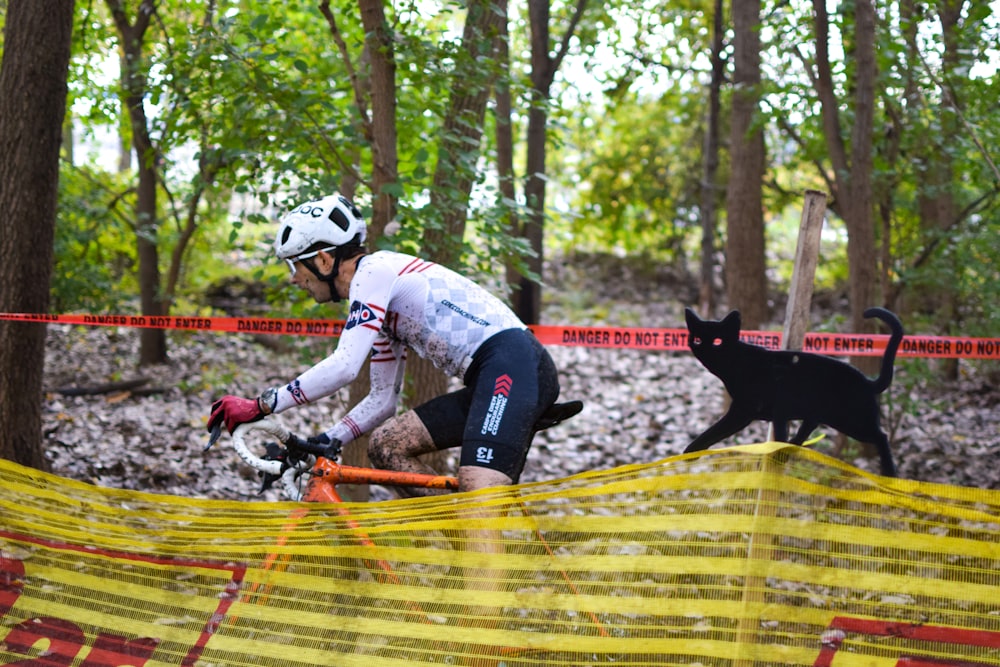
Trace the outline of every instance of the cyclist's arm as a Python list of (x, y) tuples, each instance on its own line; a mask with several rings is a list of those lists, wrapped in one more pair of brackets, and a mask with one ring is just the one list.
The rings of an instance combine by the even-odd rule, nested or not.
[(379, 334), (358, 328), (342, 335), (338, 345), (334, 352), (287, 384), (276, 388), (277, 394), (272, 412), (276, 414), (295, 406), (313, 402), (332, 394), (348, 384), (357, 377), (368, 354)]
[(370, 390), (367, 396), (352, 409), (336, 424), (326, 432), (326, 436), (344, 443), (349, 442), (370, 431), (395, 414), (403, 382), (406, 350), (402, 343), (390, 341), (381, 336), (373, 347), (370, 370)]
[(279, 413), (293, 406), (313, 402), (336, 392), (356, 378), (370, 352), (372, 356), (371, 389), (368, 397), (357, 406), (335, 427), (336, 435), (330, 434), (344, 443), (352, 440), (369, 429), (358, 430), (363, 423), (371, 429), (394, 412), (399, 390), (395, 385), (397, 376), (402, 377), (404, 350), (399, 344), (394, 344), (381, 330), (396, 283), (394, 270), (377, 262), (370, 262), (365, 265), (369, 270), (362, 283), (356, 274), (350, 290), (350, 308), (346, 325), (334, 353), (303, 373), (289, 384), (279, 389), (273, 412)]

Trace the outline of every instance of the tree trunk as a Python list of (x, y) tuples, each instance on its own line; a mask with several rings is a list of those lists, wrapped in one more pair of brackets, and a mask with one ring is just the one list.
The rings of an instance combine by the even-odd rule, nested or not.
[(398, 178), (397, 133), (396, 122), (396, 68), (391, 27), (387, 24), (382, 0), (360, 0), (361, 17), (367, 38), (366, 45), (371, 69), (369, 80), (372, 110), (370, 122), (370, 130), (373, 164), (372, 182), (373, 192), (373, 212), (369, 225), (370, 238), (378, 238), (383, 235), (386, 225), (396, 216), (396, 198), (387, 190), (387, 186), (396, 185)]
[(762, 193), (765, 155), (763, 133), (752, 125), (759, 105), (760, 63), (760, 0), (733, 0), (732, 9), (734, 29), (734, 92), (732, 101), (730, 162), (731, 170), (726, 206), (727, 210), (726, 279), (729, 308), (740, 309), (744, 328), (757, 329), (767, 320), (767, 293)]
[(704, 171), (701, 187), (701, 226), (702, 230), (699, 308), (702, 317), (715, 318), (715, 249), (716, 205), (718, 198), (717, 174), (719, 163), (719, 129), (721, 88), (725, 75), (722, 53), (724, 45), (723, 0), (715, 0), (714, 7), (712, 48), (711, 55), (712, 75), (709, 88), (709, 107), (706, 123), (703, 156)]
[[(543, 277), (544, 250), (543, 246), (546, 193), (547, 109), (552, 84), (587, 4), (587, 0), (577, 0), (573, 15), (555, 56), (550, 56), (549, 0), (528, 0), (531, 35), (531, 70), (530, 107), (528, 115), (525, 198), (527, 213), (521, 228), (521, 236), (526, 239), (533, 252), (525, 261), (528, 270), (539, 277)], [(515, 290), (515, 311), (526, 324), (540, 324), (541, 304), (541, 283), (522, 275)]]
[(188, 198), (184, 208), (185, 212), (179, 228), (178, 238), (170, 254), (170, 259), (163, 292), (164, 313), (168, 313), (174, 302), (181, 279), (185, 255), (198, 228), (199, 208), (202, 201), (211, 199), (211, 187), (215, 184), (218, 172), (224, 166), (225, 161), (220, 152), (214, 150), (203, 138), (200, 144), (197, 175), (193, 178), (191, 194)]
[(483, 72), (482, 63), (493, 61), (497, 37), (506, 18), (505, 14), (496, 7), (493, 0), (476, 0), (469, 3), (463, 34), (464, 58), (460, 59), (453, 73), (449, 104), (439, 136), (438, 158), (430, 194), (431, 208), (440, 216), (441, 226), (426, 230), (423, 248), (428, 257), (444, 265), (452, 265), (459, 259), (464, 237), (470, 196), (476, 173), (486, 108), (495, 77)]
[(883, 158), (885, 165), (883, 170), (887, 175), (876, 181), (878, 214), (882, 242), (880, 248), (880, 283), (882, 287), (882, 306), (895, 311), (900, 283), (893, 281), (892, 221), (895, 215), (895, 195), (903, 169), (901, 165), (903, 158), (902, 141), (913, 119), (918, 117), (923, 106), (923, 96), (918, 86), (918, 69), (920, 65), (920, 46), (918, 42), (920, 21), (917, 0), (902, 0), (899, 4), (899, 20), (905, 48), (902, 59), (905, 64), (901, 72), (904, 81), (902, 95), (897, 99), (884, 100), (887, 118), (891, 124), (884, 139)]
[[(531, 37), (531, 82), (526, 143), (525, 197), (526, 213), (521, 225), (521, 235), (527, 242), (533, 254), (525, 259), (526, 269), (541, 279), (543, 275), (544, 250), (543, 246), (546, 185), (545, 176), (547, 124), (547, 114), (546, 107), (554, 74), (549, 53), (550, 45), (549, 21), (550, 13), (549, 0), (528, 0)], [(521, 275), (515, 293), (515, 309), (521, 320), (528, 324), (540, 323), (541, 303), (541, 282)]]
[[(428, 258), (445, 265), (451, 265), (458, 261), (464, 237), (470, 196), (475, 177), (474, 166), (478, 162), (487, 102), (496, 77), (482, 73), (480, 63), (493, 61), (498, 36), (506, 23), (506, 14), (495, 5), (493, 0), (478, 0), (469, 3), (463, 34), (463, 49), (467, 55), (453, 75), (449, 106), (439, 138), (438, 158), (431, 193), (431, 207), (441, 215), (441, 228), (426, 231), (424, 247), (429, 250)], [(411, 405), (418, 405), (446, 392), (448, 378), (427, 360), (411, 355), (409, 361), (408, 386)], [(442, 452), (425, 457), (425, 463), (442, 472), (448, 455)]]
[[(507, 211), (507, 231), (513, 237), (520, 236), (520, 223), (516, 205), (517, 194), (514, 165), (513, 104), (510, 83), (510, 58), (508, 22), (508, 0), (498, 0), (498, 10), (502, 12), (503, 20), (497, 39), (496, 53), (501, 73), (495, 86), (495, 134), (498, 180), (498, 188), (501, 200), (498, 205)], [(505, 266), (509, 299), (513, 302), (519, 292), (520, 276), (512, 258), (507, 258)]]
[[(543, 277), (544, 254), (543, 246), (546, 191), (546, 176), (545, 167), (546, 157), (547, 115), (543, 105), (547, 99), (547, 91), (542, 99), (536, 89), (535, 98), (528, 115), (526, 171), (527, 175), (524, 189), (526, 204), (526, 213), (521, 226), (521, 234), (533, 252), (525, 261), (527, 269), (539, 278)], [(521, 320), (527, 324), (539, 324), (541, 320), (541, 282), (521, 275), (515, 300), (516, 310)]]
[[(814, 0), (816, 44), (816, 88), (821, 105), (824, 133), (834, 175), (836, 209), (843, 219), (848, 232), (849, 288), (852, 332), (873, 332), (876, 323), (866, 321), (863, 315), (864, 310), (876, 304), (878, 277), (874, 229), (874, 200), (872, 186), (873, 157), (872, 148), (875, 85), (877, 72), (875, 57), (875, 11), (871, 0), (856, 0), (855, 5), (853, 54), (855, 65), (853, 112), (850, 152), (841, 137), (840, 103), (836, 98), (829, 55), (829, 21), (824, 0)], [(878, 357), (862, 357), (851, 360), (863, 372), (872, 375), (877, 372), (879, 361)]]
[[(137, 141), (134, 133), (133, 142), (136, 149), (138, 165), (138, 178), (135, 225), (140, 291), (140, 307), (143, 315), (158, 316), (166, 314), (161, 297), (159, 261), (157, 238), (159, 223), (157, 214), (156, 193), (157, 178), (154, 157), (150, 146), (144, 141)], [(140, 366), (165, 363), (167, 359), (166, 331), (158, 328), (142, 328), (140, 332)], [(134, 117), (133, 126), (138, 121)]]
[[(372, 153), (372, 214), (368, 222), (369, 243), (382, 236), (387, 225), (395, 216), (397, 201), (387, 186), (395, 185), (398, 179), (397, 135), (396, 122), (396, 74), (395, 54), (382, 0), (359, 0), (359, 10), (366, 37), (364, 61), (369, 69), (367, 76), (354, 78), (354, 92)], [(366, 435), (348, 444), (343, 450), (342, 459), (345, 464), (366, 467), (371, 465), (367, 456), (368, 436)], [(368, 394), (370, 387), (369, 375), (370, 363), (366, 361), (356, 380), (350, 384), (348, 404), (352, 408)], [(347, 485), (339, 491), (345, 500), (357, 502), (368, 501), (370, 494), (369, 485)], [(334, 16), (330, 11), (328, 2), (322, 2), (321, 8), (336, 39), (341, 40)], [(341, 193), (353, 199), (356, 184), (352, 180)], [(342, 45), (342, 54), (349, 71), (353, 71), (349, 54)], [(366, 99), (371, 100), (371, 115), (367, 113)]]
[[(118, 156), (117, 171), (122, 174), (130, 172), (132, 168), (132, 147), (130, 135), (131, 120), (127, 111), (119, 118), (119, 131), (117, 135), (118, 145)], [(125, 72), (127, 68), (126, 58), (123, 50), (119, 48), (119, 66), (120, 72)], [(128, 104), (125, 98), (124, 90), (119, 90), (119, 98), (122, 110), (127, 110)]]
[[(929, 181), (920, 202), (922, 224), (930, 236), (948, 229), (960, 215), (955, 198), (955, 172), (951, 150), (943, 149), (933, 151), (933, 160), (928, 175)], [(941, 27), (944, 49), (941, 66), (943, 81), (950, 81), (963, 67), (963, 46), (960, 40), (961, 22), (965, 4), (964, 0), (952, 0), (936, 4)], [(941, 282), (930, 296), (932, 309), (936, 314), (938, 331), (944, 335), (956, 335), (960, 333), (954, 330), (958, 312), (957, 294), (953, 281)], [(955, 137), (961, 130), (958, 120), (960, 109), (950, 90), (946, 85), (941, 91), (940, 112), (936, 115), (941, 125), (942, 137)], [(946, 378), (953, 380), (958, 379), (959, 365), (956, 359), (941, 359), (940, 366)], [(963, 270), (957, 263), (957, 259), (952, 254), (950, 271), (956, 275)]]
[[(120, 37), (123, 50), (121, 80), (126, 108), (130, 121), (133, 146), (137, 162), (137, 195), (135, 211), (134, 230), (136, 237), (140, 292), (140, 308), (143, 315), (158, 316), (167, 314), (161, 288), (158, 247), (158, 230), (157, 191), (159, 160), (158, 152), (152, 141), (144, 105), (148, 62), (143, 53), (144, 37), (157, 8), (152, 0), (142, 0), (136, 14), (134, 23), (130, 23), (120, 0), (106, 0)], [(156, 328), (145, 328), (140, 331), (140, 366), (167, 362), (166, 331)]]
[[(6, 312), (48, 312), (59, 171), (59, 152), (65, 114), (74, 0), (9, 0), (6, 11), (3, 60), (0, 66), (0, 210), (4, 211), (4, 232), (0, 236), (0, 309)], [(43, 470), (49, 469), (42, 445), (41, 415), (46, 326), (32, 323), (0, 322), (0, 434), (0, 457)]]
[[(863, 314), (866, 309), (880, 303), (877, 264), (878, 255), (875, 243), (874, 202), (872, 183), (873, 163), (872, 143), (877, 69), (875, 54), (875, 9), (872, 0), (855, 0), (855, 65), (856, 71), (854, 113), (854, 122), (851, 134), (851, 167), (846, 190), (848, 197), (844, 207), (848, 238), (848, 252), (851, 319), (855, 332), (875, 332), (877, 324), (866, 319)], [(867, 374), (877, 374), (880, 362), (875, 356), (851, 360)]]

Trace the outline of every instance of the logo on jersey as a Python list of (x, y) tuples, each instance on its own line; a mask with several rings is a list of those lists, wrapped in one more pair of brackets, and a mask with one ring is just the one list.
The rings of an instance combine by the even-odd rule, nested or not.
[(464, 310), (455, 304), (445, 298), (441, 302), (444, 306), (455, 312), (461, 316), (473, 322), (478, 325), (486, 327), (490, 326), (490, 322), (482, 318), (476, 316)]
[(488, 433), (495, 436), (499, 430), (503, 416), (513, 384), (512, 378), (505, 373), (496, 380), (492, 399), (483, 423), (481, 431), (481, 435), (485, 435)]
[(287, 385), (287, 389), (298, 406), (309, 402), (307, 397), (301, 389), (300, 381), (297, 379)]
[(353, 301), (350, 307), (349, 314), (345, 326), (346, 331), (356, 326), (363, 325), (373, 322), (377, 322), (378, 316), (374, 310), (369, 306), (358, 301)]
[(487, 447), (479, 447), (476, 451), (476, 462), (488, 464), (493, 460), (494, 456), (493, 448)]

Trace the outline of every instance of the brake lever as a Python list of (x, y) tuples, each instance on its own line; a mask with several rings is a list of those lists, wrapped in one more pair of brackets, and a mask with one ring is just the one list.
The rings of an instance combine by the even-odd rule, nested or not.
[[(264, 460), (279, 461), (283, 462), (282, 472), (287, 469), (288, 461), (288, 452), (280, 444), (273, 442), (265, 444), (266, 454), (262, 457)], [(258, 492), (258, 496), (273, 487), (273, 483), (281, 479), (281, 474), (272, 474), (260, 471), (259, 475), (262, 480), (261, 486)]]
[(207, 451), (220, 439), (222, 431), (222, 423), (220, 420), (210, 432), (209, 441), (202, 451)]

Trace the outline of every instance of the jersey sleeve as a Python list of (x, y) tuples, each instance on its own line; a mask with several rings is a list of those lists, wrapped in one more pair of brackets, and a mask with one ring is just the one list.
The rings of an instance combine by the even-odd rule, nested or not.
[(333, 353), (300, 375), (286, 386), (280, 388), (274, 412), (279, 413), (294, 406), (313, 402), (337, 392), (357, 377), (367, 357), (371, 354), (371, 390), (368, 396), (335, 426), (336, 435), (330, 435), (346, 443), (375, 427), (394, 412), (399, 390), (394, 387), (397, 374), (401, 379), (405, 355), (403, 350), (397, 350), (382, 329), (395, 277), (393, 272), (380, 272), (376, 262), (370, 262), (364, 281), (355, 280), (351, 287), (349, 313), (337, 347)]
[(370, 371), (370, 390), (367, 396), (352, 409), (336, 424), (325, 433), (330, 437), (336, 439), (343, 443), (349, 442), (367, 433), (395, 414), (403, 384), (406, 350), (402, 344), (383, 339), (375, 343), (372, 352)]

